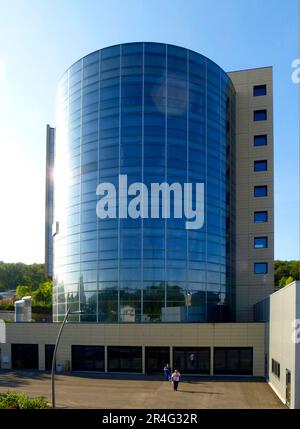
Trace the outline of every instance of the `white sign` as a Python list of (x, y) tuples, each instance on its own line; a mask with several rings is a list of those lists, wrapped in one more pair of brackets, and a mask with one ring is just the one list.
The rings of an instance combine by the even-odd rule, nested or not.
[[(96, 210), (97, 216), (101, 219), (114, 219), (118, 217), (123, 219), (129, 217), (133, 219), (146, 218), (160, 218), (160, 201), (162, 206), (162, 211), (161, 218), (166, 219), (171, 218), (171, 193), (173, 197), (174, 210), (173, 217), (179, 219), (184, 217), (186, 220), (185, 225), (186, 229), (199, 229), (203, 227), (204, 221), (204, 183), (196, 183), (194, 193), (195, 197), (193, 198), (193, 183), (184, 183), (183, 186), (177, 182), (170, 185), (166, 182), (160, 183), (151, 183), (150, 190), (147, 185), (141, 182), (135, 182), (128, 186), (128, 182), (127, 175), (119, 175), (119, 185), (118, 183), (119, 196), (114, 184), (107, 182), (101, 183), (97, 186), (96, 193), (101, 197), (96, 206)], [(129, 202), (127, 197), (134, 197)]]

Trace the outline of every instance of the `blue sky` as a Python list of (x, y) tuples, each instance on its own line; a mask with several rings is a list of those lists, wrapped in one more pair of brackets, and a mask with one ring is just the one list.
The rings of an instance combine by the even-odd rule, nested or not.
[(227, 71), (273, 65), (274, 69), (275, 181), (275, 257), (279, 259), (299, 259), (299, 86), (291, 81), (291, 62), (299, 56), (299, 6), (297, 0), (250, 0), (31, 0), (0, 0), (0, 255), (0, 259), (9, 262), (44, 262), (44, 208), (45, 130), (47, 122), (55, 126), (55, 96), (58, 79), (67, 67), (79, 58), (95, 50), (117, 43), (137, 41), (151, 41), (171, 43), (195, 50), (209, 57)]

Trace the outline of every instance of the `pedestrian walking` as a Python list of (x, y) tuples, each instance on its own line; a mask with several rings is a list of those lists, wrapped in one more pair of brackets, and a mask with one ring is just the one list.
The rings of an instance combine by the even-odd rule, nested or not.
[(168, 363), (167, 363), (164, 368), (164, 370), (166, 381), (170, 381), (171, 379), (171, 368), (170, 368)]
[(173, 383), (174, 391), (177, 391), (179, 383), (180, 378), (180, 374), (178, 370), (176, 368), (171, 377)]

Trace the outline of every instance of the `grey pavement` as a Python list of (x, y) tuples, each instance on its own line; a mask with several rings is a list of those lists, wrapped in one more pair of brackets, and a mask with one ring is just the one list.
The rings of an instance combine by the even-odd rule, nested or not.
[[(212, 379), (183, 376), (179, 386), (178, 392), (173, 392), (172, 383), (163, 380), (163, 376), (122, 375), (118, 374), (109, 375), (103, 374), (73, 374), (56, 374), (56, 408), (131, 409), (182, 409), (186, 408), (199, 409), (239, 409), (243, 408), (258, 409), (272, 409), (287, 408), (281, 402), (266, 382), (262, 380), (232, 379)], [(45, 396), (50, 403), (51, 397), (51, 381), (49, 373), (39, 372), (18, 372), (1, 370), (0, 375), (0, 392), (11, 391), (25, 392), (31, 396)]]

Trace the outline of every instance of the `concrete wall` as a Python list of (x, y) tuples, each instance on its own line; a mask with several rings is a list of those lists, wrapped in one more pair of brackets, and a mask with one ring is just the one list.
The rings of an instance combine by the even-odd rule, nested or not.
[[(300, 408), (300, 398), (299, 394), (300, 386), (300, 344), (295, 344), (295, 320), (300, 318), (300, 282), (295, 282), (272, 294), (270, 298), (270, 325), (269, 360), (269, 383), (273, 389), (284, 403), (286, 403), (286, 370), (291, 370), (291, 408)], [(280, 379), (272, 373), (272, 358), (280, 364)]]
[[(265, 298), (274, 291), (273, 269), (274, 251), (273, 168), (273, 96), (272, 67), (254, 69), (232, 72), (228, 73), (236, 89), (236, 214), (236, 321), (254, 321), (253, 305)], [(253, 198), (253, 189), (255, 185), (268, 185), (268, 196), (261, 198)], [(261, 211), (268, 210), (268, 223), (255, 224), (253, 219), (254, 211)], [(254, 236), (268, 236), (268, 249), (254, 249)], [(268, 274), (264, 275), (254, 274), (254, 262), (268, 262), (269, 267)], [(253, 165), (255, 160), (268, 160), (268, 172), (253, 172)], [(268, 146), (254, 147), (253, 136), (267, 133), (268, 139)], [(267, 96), (253, 97), (253, 85), (267, 84)], [(253, 112), (260, 109), (267, 109), (267, 121), (253, 122)]]
[[(116, 345), (133, 346), (165, 346), (174, 347), (178, 346), (211, 347), (217, 346), (234, 347), (253, 347), (253, 375), (264, 377), (264, 373), (265, 335), (263, 323), (259, 323), (197, 324), (90, 324), (82, 323), (78, 324), (69, 323), (65, 327), (58, 352), (57, 362), (62, 363), (66, 361), (71, 361), (71, 345), (97, 345), (112, 346)], [(18, 343), (39, 344), (39, 369), (43, 371), (45, 363), (44, 351), (46, 343), (54, 345), (60, 324), (8, 323), (6, 327), (6, 344), (1, 344), (2, 356), (11, 356), (11, 344)], [(11, 369), (11, 363), (2, 363), (2, 368)]]

